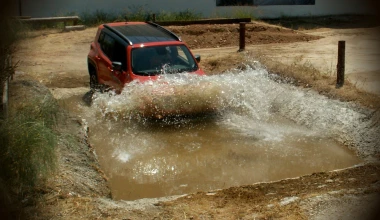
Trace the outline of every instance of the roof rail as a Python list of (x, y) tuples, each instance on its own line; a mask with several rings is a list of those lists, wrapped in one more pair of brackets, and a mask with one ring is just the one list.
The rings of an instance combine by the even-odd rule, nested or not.
[(169, 34), (175, 38), (179, 41), (182, 41), (181, 38), (169, 30), (153, 22), (149, 21), (145, 22), (160, 29), (164, 31)]
[(130, 40), (124, 35), (117, 30), (106, 24), (103, 25), (103, 26), (111, 31), (127, 42), (129, 45), (133, 45), (132, 41)]

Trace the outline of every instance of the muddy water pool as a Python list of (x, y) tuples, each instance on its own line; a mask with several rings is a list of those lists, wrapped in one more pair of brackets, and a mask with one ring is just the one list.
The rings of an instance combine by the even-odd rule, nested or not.
[[(346, 168), (362, 162), (354, 153), (333, 139), (329, 129), (330, 118), (337, 118), (332, 114), (346, 107), (323, 97), (287, 84), (275, 82), (269, 74), (262, 67), (253, 67), (243, 71), (237, 71), (216, 76), (196, 77), (183, 75), (179, 77), (170, 76), (164, 79), (165, 83), (134, 84), (129, 86), (119, 95), (104, 93), (95, 95), (91, 106), (86, 105), (82, 100), (83, 94), (62, 100), (63, 106), (86, 120), (90, 128), (89, 141), (96, 150), (101, 167), (109, 179), (112, 195), (115, 200), (130, 200), (183, 194), (211, 190), (299, 176), (315, 172)], [(154, 96), (155, 91), (161, 91), (170, 90), (175, 97), (170, 104), (171, 108), (185, 108), (202, 109), (206, 103), (216, 109), (213, 113), (184, 117), (180, 116), (160, 119), (147, 119), (139, 115), (138, 110), (144, 103), (144, 95)], [(298, 111), (297, 117), (320, 114), (323, 122), (315, 126), (300, 122), (284, 113)], [(153, 103), (153, 107), (160, 105), (167, 107), (168, 103)], [(160, 95), (153, 100), (160, 100)], [(332, 115), (327, 118), (324, 113)], [(175, 86), (167, 89), (167, 85)], [(315, 106), (314, 103), (324, 103)]]

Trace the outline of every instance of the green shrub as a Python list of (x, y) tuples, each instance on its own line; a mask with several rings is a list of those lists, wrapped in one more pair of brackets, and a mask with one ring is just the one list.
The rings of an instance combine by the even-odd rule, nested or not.
[(237, 7), (232, 10), (230, 11), (232, 12), (223, 11), (219, 11), (214, 13), (211, 17), (212, 18), (252, 18), (250, 19), (255, 20), (257, 19), (255, 13), (255, 6), (247, 6), (243, 7)]
[[(102, 10), (97, 10), (94, 12), (89, 12), (87, 11), (80, 14), (79, 13), (80, 20), (79, 24), (83, 24), (87, 26), (94, 26), (98, 25), (102, 23), (106, 23), (115, 21), (118, 17), (115, 13), (108, 13)], [(70, 15), (73, 15), (73, 13), (70, 13)]]
[(253, 10), (253, 7), (249, 7), (247, 8), (243, 8), (237, 9), (232, 12), (232, 18), (252, 18), (250, 19), (255, 20), (255, 14)]
[(0, 72), (0, 78), (1, 94), (2, 88), (3, 83), (13, 75), (15, 67), (14, 63), (8, 66), (11, 55), (13, 52), (15, 47), (15, 43), (20, 37), (23, 32), (21, 31), (22, 27), (20, 23), (10, 19), (8, 17), (4, 18), (0, 17)]
[(86, 11), (81, 13), (71, 12), (67, 13), (62, 16), (71, 16), (78, 15), (80, 18), (79, 24), (82, 24), (88, 26), (96, 26), (105, 23), (120, 21), (148, 21), (153, 20), (153, 14), (156, 14), (156, 21), (175, 21), (192, 20), (196, 20), (202, 18), (202, 14), (190, 10), (186, 10), (177, 12), (169, 12), (163, 11), (155, 13), (155, 12), (146, 9), (146, 6), (138, 5), (132, 5), (125, 10), (118, 12), (106, 12), (102, 10), (97, 10), (93, 12)]
[(193, 20), (197, 20), (202, 18), (202, 17), (201, 13), (197, 13), (193, 11), (189, 10), (184, 10), (186, 11), (174, 12), (168, 12), (162, 11), (158, 13), (157, 12), (156, 19), (158, 21), (180, 21)]
[(129, 21), (143, 21), (152, 20), (152, 16), (153, 12), (150, 10), (146, 10), (145, 8), (147, 7), (136, 5), (131, 5), (133, 6), (129, 6), (128, 9), (123, 12), (119, 16), (119, 18)]
[(133, 6), (129, 6), (127, 10), (122, 11), (118, 12), (106, 12), (102, 10), (97, 10), (94, 12), (85, 11), (80, 13), (70, 12), (66, 14), (65, 15), (65, 16), (69, 16), (78, 15), (80, 18), (79, 24), (82, 24), (88, 26), (95, 26), (99, 25), (103, 23), (106, 23), (118, 21), (141, 21), (150, 20), (150, 16), (153, 12), (145, 10), (143, 6), (139, 6), (131, 5)]

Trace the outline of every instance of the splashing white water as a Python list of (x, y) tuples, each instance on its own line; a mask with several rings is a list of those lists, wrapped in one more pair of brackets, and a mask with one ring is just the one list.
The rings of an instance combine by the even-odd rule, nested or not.
[[(199, 76), (192, 74), (166, 74), (158, 80), (141, 83), (133, 82), (127, 85), (119, 96), (111, 93), (97, 94), (93, 104), (100, 109), (103, 115), (110, 116), (116, 120), (123, 119), (140, 118), (144, 116), (161, 116), (168, 113), (174, 115), (184, 113), (196, 113), (212, 111), (221, 113), (217, 123), (246, 135), (260, 140), (281, 141), (286, 137), (304, 135), (308, 136), (333, 137), (343, 143), (357, 141), (349, 140), (351, 135), (359, 136), (354, 128), (366, 126), (360, 123), (366, 115), (360, 110), (355, 110), (350, 103), (344, 103), (322, 96), (311, 90), (298, 88), (290, 84), (280, 83), (273, 80), (265, 68), (261, 67), (259, 63), (253, 62), (243, 71), (231, 71), (220, 75), (204, 76)], [(287, 123), (277, 123), (285, 118), (295, 122), (298, 126), (291, 126)]]
[(193, 113), (200, 113), (206, 111), (211, 111), (219, 108), (220, 90), (217, 83), (210, 81), (207, 77), (203, 77), (192, 74), (168, 74), (164, 75), (155, 81), (148, 81), (145, 83), (133, 82), (127, 85), (123, 90), (121, 94), (117, 95), (112, 93), (102, 94), (97, 94), (94, 100), (94, 104), (102, 110), (103, 115), (111, 115), (115, 118), (137, 118), (143, 116), (148, 117), (184, 114)]

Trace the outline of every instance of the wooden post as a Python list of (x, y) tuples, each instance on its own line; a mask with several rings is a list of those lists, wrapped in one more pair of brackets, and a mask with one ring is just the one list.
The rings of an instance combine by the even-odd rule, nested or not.
[(239, 34), (240, 32), (239, 36), (240, 34), (239, 41), (239, 48), (238, 52), (241, 52), (245, 50), (245, 29), (246, 29), (245, 27), (246, 23), (244, 22), (240, 22), (240, 30)]
[(155, 22), (156, 22), (156, 14), (153, 14), (152, 17), (152, 21)]
[(2, 106), (3, 116), (5, 119), (8, 118), (8, 97), (9, 79), (8, 79), (4, 82), (3, 93), (2, 102)]
[(337, 71), (337, 79), (336, 88), (339, 88), (343, 86), (344, 85), (345, 75), (345, 41), (339, 41), (338, 44), (338, 54)]
[[(9, 87), (9, 79), (8, 76), (4, 83), (3, 87), (2, 108), (4, 118), (8, 118), (8, 105)], [(11, 58), (12, 57), (8, 56), (5, 62), (6, 67), (10, 67), (11, 65)]]
[(22, 16), (22, 4), (21, 0), (19, 0), (19, 16)]

